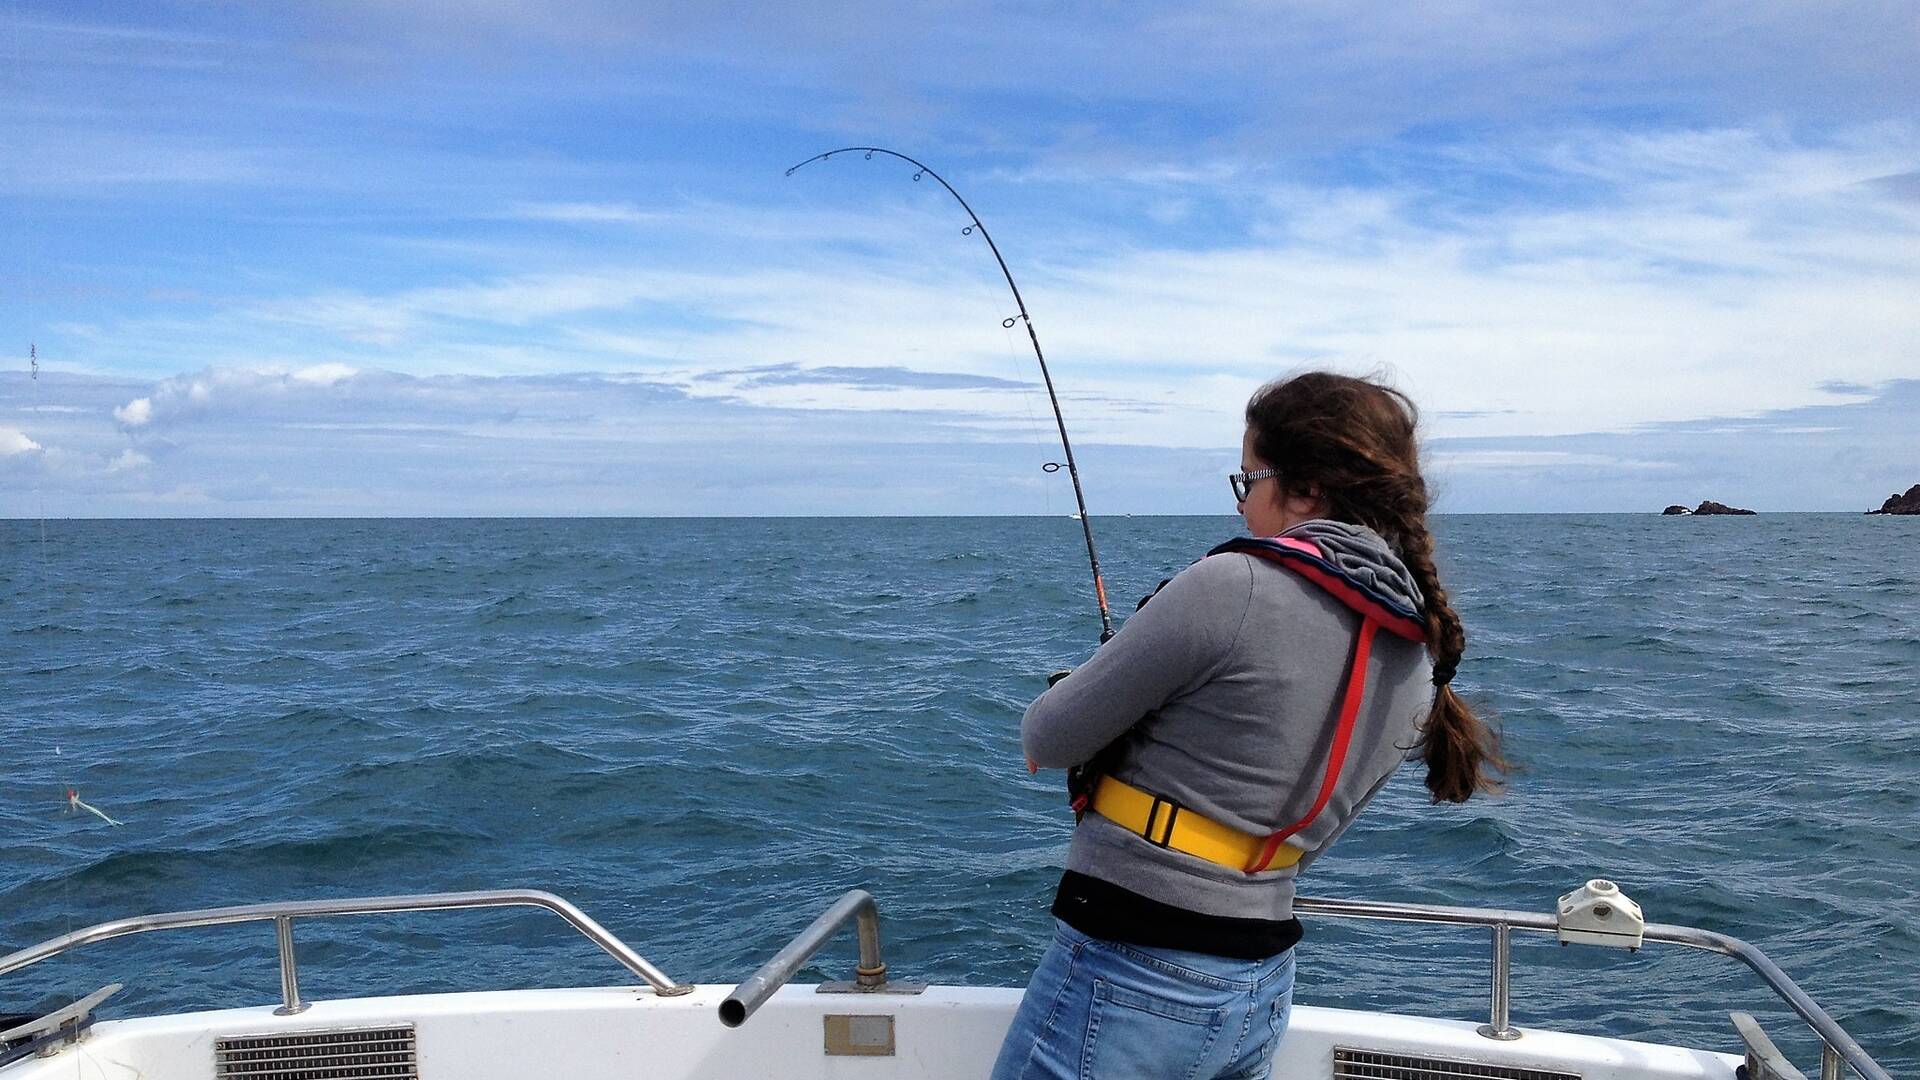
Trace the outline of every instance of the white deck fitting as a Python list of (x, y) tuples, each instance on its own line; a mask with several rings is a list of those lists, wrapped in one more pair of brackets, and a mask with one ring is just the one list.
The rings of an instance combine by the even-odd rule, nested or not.
[[(732, 986), (702, 985), (686, 996), (666, 998), (635, 988), (506, 991), (321, 1001), (297, 1016), (276, 1017), (271, 1006), (101, 1022), (87, 1039), (51, 1058), (23, 1061), (0, 1071), (0, 1080), (211, 1080), (216, 1038), (412, 1023), (416, 1027), (421, 1080), (508, 1080), (632, 1078), (651, 1080), (981, 1080), (986, 1076), (1022, 991), (1003, 988), (933, 987), (921, 996), (818, 994), (813, 986), (785, 986), (738, 1030), (722, 1026), (715, 1011)], [(1524, 1038), (1503, 1044), (1475, 1034), (1475, 1023), (1298, 1006), (1276, 1063), (1275, 1076), (1287, 1080), (1328, 1078), (1335, 1046), (1572, 1073), (1589, 1080), (1731, 1080), (1740, 1057), (1668, 1046), (1523, 1028)], [(828, 1057), (824, 1051), (823, 1018), (830, 1014), (895, 1016), (897, 1055), (890, 1057)]]

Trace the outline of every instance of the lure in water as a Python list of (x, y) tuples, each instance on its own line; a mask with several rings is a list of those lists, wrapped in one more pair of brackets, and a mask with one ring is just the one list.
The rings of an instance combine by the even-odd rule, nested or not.
[(83, 810), (96, 816), (111, 826), (121, 826), (125, 824), (113, 818), (97, 808), (80, 799), (75, 789), (70, 788), (66, 791), (68, 812), (74, 812)]
[[(924, 176), (932, 177), (960, 204), (973, 223), (961, 229), (964, 236), (977, 232), (986, 241), (1008, 284), (1018, 309), (1018, 313), (1003, 320), (1003, 326), (1010, 329), (1018, 323), (1024, 323), (1044, 380), (1055, 417), (1078, 510), (1072, 516), (1081, 522), (1091, 568), (1102, 627), (1100, 640), (1103, 644), (1114, 636), (1114, 630), (1081, 485), (1057, 395), (1029, 313), (1005, 261), (981, 220), (949, 182), (918, 160), (888, 149), (876, 147), (846, 147), (819, 154), (787, 169), (788, 176), (808, 164), (829, 159), (839, 154), (861, 152), (868, 161), (877, 153), (906, 162), (917, 170), (912, 177), (917, 182)], [(1061, 463), (1049, 462), (1041, 467), (1048, 473), (1059, 471)]]

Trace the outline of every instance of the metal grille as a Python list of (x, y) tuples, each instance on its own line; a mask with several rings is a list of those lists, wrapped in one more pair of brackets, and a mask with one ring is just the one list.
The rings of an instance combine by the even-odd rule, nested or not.
[(1583, 1080), (1578, 1074), (1438, 1058), (1385, 1053), (1336, 1047), (1334, 1051), (1333, 1080)]
[(218, 1039), (215, 1048), (215, 1080), (398, 1080), (419, 1080), (414, 1026), (398, 1026), (348, 1030), (312, 1031), (281, 1035), (238, 1036)]

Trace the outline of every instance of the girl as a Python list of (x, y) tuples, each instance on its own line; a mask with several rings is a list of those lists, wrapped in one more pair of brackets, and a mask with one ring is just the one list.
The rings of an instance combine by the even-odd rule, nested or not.
[(1334, 842), (1413, 748), (1424, 761), (1434, 800), (1460, 801), (1496, 787), (1491, 772), (1503, 768), (1495, 736), (1450, 688), (1465, 636), (1435, 569), (1410, 399), (1368, 380), (1312, 372), (1266, 385), (1247, 404), (1241, 471), (1229, 479), (1252, 539), (1228, 542), (1166, 583), (1088, 662), (1048, 689), (1024, 714), (1021, 738), (1031, 766), (1068, 768), (1079, 820), (1053, 907), (1057, 933), (1031, 980), (995, 1066), (993, 1080), (1265, 1079), (1289, 1016), (1299, 924), (1291, 910), (1295, 878)]

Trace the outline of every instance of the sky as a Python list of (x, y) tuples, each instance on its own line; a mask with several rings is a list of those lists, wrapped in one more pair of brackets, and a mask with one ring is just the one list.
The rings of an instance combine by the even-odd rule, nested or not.
[(1062, 514), (1074, 508), (1039, 371), (991, 253), (946, 192), (899, 161), (853, 153), (786, 171), (836, 146), (886, 145), (935, 167), (981, 215), (1015, 275), (1050, 363), (1093, 513), (1229, 513), (1244, 401), (1265, 380), (1312, 368), (1371, 375), (1407, 391), (1421, 406), (1426, 468), (1441, 512), (1628, 512), (1713, 499), (1766, 511), (1862, 511), (1920, 481), (1920, 12), (1914, 3), (1286, 4), (778, 4), (423, 2), (62, 4), (0, 0), (0, 517), (477, 515)]

